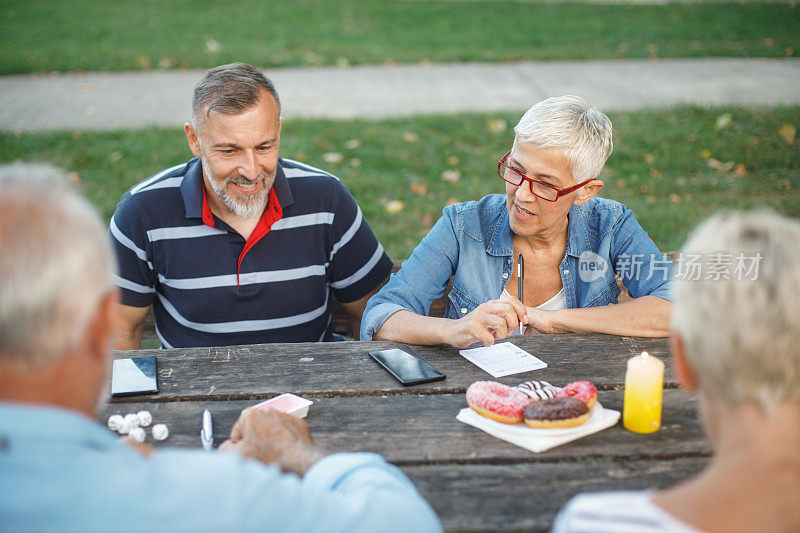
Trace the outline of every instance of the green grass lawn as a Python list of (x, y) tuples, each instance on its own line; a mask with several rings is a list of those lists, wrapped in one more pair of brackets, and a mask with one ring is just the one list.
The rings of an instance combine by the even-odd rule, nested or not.
[(223, 2), (204, 0), (142, 1), (116, 0), (28, 0), (24, 2), (0, 0), (0, 74), (48, 71), (207, 67), (233, 61), (244, 61), (262, 66), (359, 64), (364, 63), (439, 61), (507, 61), (512, 60), (727, 56), (786, 57), (800, 52), (800, 34), (797, 30), (800, 8), (795, 4), (730, 3), (647, 5), (611, 5), (490, 1), (478, 2), (383, 0), (296, 0), (292, 1), (246, 0)]
[[(607, 182), (602, 195), (626, 203), (662, 250), (678, 250), (692, 227), (716, 210), (724, 208), (750, 209), (766, 205), (793, 216), (800, 216), (800, 138), (793, 138), (800, 129), (800, 106), (769, 109), (725, 108), (714, 109), (682, 108), (676, 110), (617, 113), (611, 115), (615, 130), (615, 148), (602, 177)], [(295, 120), (283, 123), (281, 154), (335, 172), (356, 196), (367, 218), (393, 258), (405, 258), (438, 218), (446, 202), (471, 200), (505, 190), (496, 172), (496, 161), (511, 145), (517, 114), (466, 114), (376, 121)], [(149, 174), (191, 158), (182, 130), (178, 128), (104, 132), (0, 133), (0, 161), (18, 160), (51, 162), (75, 173), (89, 198), (109, 217), (123, 192)]]

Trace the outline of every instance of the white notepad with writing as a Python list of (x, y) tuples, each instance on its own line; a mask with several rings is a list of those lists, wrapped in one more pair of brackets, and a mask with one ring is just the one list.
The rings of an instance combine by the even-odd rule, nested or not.
[(505, 342), (490, 346), (461, 350), (459, 353), (468, 360), (496, 378), (539, 369), (546, 368), (547, 364), (519, 347), (509, 342)]

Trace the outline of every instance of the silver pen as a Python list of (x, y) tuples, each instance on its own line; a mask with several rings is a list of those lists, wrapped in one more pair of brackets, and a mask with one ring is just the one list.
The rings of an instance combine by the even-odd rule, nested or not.
[(202, 428), (200, 436), (202, 446), (204, 450), (211, 451), (213, 447), (213, 432), (211, 412), (205, 408), (203, 415)]
[[(520, 302), (524, 304), (524, 260), (523, 256), (520, 252), (518, 255), (517, 268), (518, 266), (518, 298)], [(519, 326), (520, 331), (520, 335), (524, 335), (524, 325), (521, 320)]]

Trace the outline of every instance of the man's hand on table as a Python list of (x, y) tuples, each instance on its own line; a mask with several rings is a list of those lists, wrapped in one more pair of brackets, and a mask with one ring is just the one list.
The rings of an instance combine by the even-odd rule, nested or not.
[(126, 436), (120, 439), (120, 442), (132, 448), (132, 449), (146, 458), (150, 457), (154, 451), (155, 451), (153, 447), (147, 444), (141, 443), (130, 438)]
[(303, 476), (312, 465), (326, 455), (313, 442), (306, 423), (302, 420), (267, 407), (258, 409), (250, 408), (243, 411), (232, 429), (230, 438), (220, 445), (220, 451), (234, 451), (267, 464), (276, 463), (285, 472), (291, 472)]

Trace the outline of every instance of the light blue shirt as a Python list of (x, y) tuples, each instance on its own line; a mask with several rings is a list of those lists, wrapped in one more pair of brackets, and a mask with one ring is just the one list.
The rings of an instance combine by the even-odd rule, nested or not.
[(0, 531), (281, 531), (369, 532), (380, 531), (441, 531), (441, 527), (433, 511), (399, 470), (383, 461), (377, 454), (333, 454), (317, 462), (302, 479), (236, 454), (162, 448), (147, 459), (119, 441), (119, 437), (89, 418), (72, 411), (43, 406), (0, 403)]
[[(450, 205), (444, 208), (443, 215), (385, 287), (369, 300), (362, 319), (360, 337), (369, 341), (389, 316), (403, 309), (426, 316), (433, 301), (444, 294), (449, 279), (453, 276), (453, 284), (448, 296), (445, 318), (455, 319), (466, 315), (482, 303), (499, 298), (511, 275), (514, 262), (512, 233), (510, 227), (505, 195), (493, 194), (476, 201)], [(582, 308), (616, 304), (620, 291), (614, 274), (619, 274), (632, 298), (651, 295), (669, 300), (673, 270), (669, 259), (662, 255), (630, 211), (623, 204), (608, 199), (596, 198), (581, 206), (572, 206), (568, 214), (567, 242), (564, 256), (558, 267), (568, 308)]]

